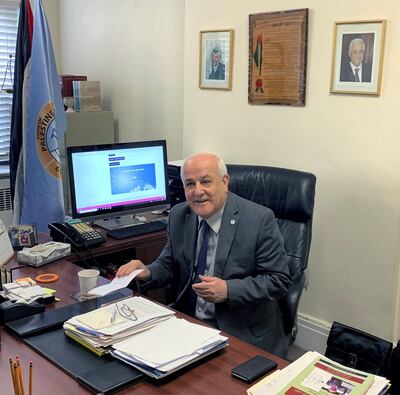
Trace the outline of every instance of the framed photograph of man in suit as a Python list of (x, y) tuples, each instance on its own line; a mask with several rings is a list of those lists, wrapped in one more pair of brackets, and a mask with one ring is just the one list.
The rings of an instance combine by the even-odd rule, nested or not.
[(384, 46), (386, 20), (374, 20), (372, 21), (364, 21), (336, 22), (334, 26), (332, 63), (330, 92), (335, 93), (366, 94), (371, 95), (380, 95), (382, 75)]
[(233, 29), (228, 29), (224, 30), (218, 30), (200, 31), (200, 53), (199, 58), (200, 62), (199, 69), (199, 87), (201, 88), (230, 90), (232, 83), (232, 49)]

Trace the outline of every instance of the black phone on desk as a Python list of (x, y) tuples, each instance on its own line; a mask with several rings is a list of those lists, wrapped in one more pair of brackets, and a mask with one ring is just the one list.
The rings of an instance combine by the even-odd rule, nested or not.
[(50, 231), (50, 235), (54, 241), (64, 242), (72, 244), (75, 248), (83, 248), (95, 246), (105, 242), (106, 238), (99, 232), (86, 223), (78, 219), (71, 219), (64, 222), (52, 223), (48, 225)]
[(277, 362), (267, 358), (260, 355), (254, 357), (233, 368), (231, 372), (233, 376), (248, 383), (250, 383), (264, 375), (269, 372), (277, 368)]

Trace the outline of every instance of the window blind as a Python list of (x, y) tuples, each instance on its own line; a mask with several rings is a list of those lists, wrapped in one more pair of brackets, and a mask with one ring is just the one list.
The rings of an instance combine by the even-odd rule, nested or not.
[(19, 9), (19, 1), (4, 1), (0, 0), (0, 85), (1, 89), (0, 92), (0, 163), (6, 163), (9, 159), (10, 131), (12, 104), (12, 94), (15, 58), (15, 52), (17, 36)]

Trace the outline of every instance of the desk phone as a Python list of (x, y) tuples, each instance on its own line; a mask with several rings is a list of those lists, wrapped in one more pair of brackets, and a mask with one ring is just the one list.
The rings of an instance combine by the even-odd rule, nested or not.
[(61, 241), (73, 244), (78, 248), (80, 248), (83, 246), (92, 246), (100, 244), (106, 241), (106, 239), (104, 236), (89, 225), (79, 219), (71, 219), (61, 223), (55, 223), (49, 224), (50, 234), (55, 241)]

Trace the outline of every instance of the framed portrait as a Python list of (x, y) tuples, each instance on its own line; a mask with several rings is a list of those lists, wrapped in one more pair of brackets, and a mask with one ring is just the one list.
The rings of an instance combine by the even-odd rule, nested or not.
[(14, 249), (21, 249), (25, 247), (30, 247), (34, 246), (38, 244), (38, 240), (37, 231), (36, 225), (12, 225), (8, 227), (8, 234), (12, 245)]
[(228, 29), (224, 30), (215, 30), (201, 31), (200, 34), (199, 75), (199, 87), (207, 89), (219, 89), (230, 90), (232, 85), (232, 51), (233, 29)]
[(335, 22), (334, 27), (330, 92), (335, 93), (380, 95), (382, 74), (386, 20), (372, 20), (367, 21)]
[(308, 35), (308, 9), (297, 9), (284, 11), (254, 14), (249, 15), (249, 46), (248, 103), (253, 104), (273, 104), (299, 106), (305, 106), (306, 82), (306, 74)]

